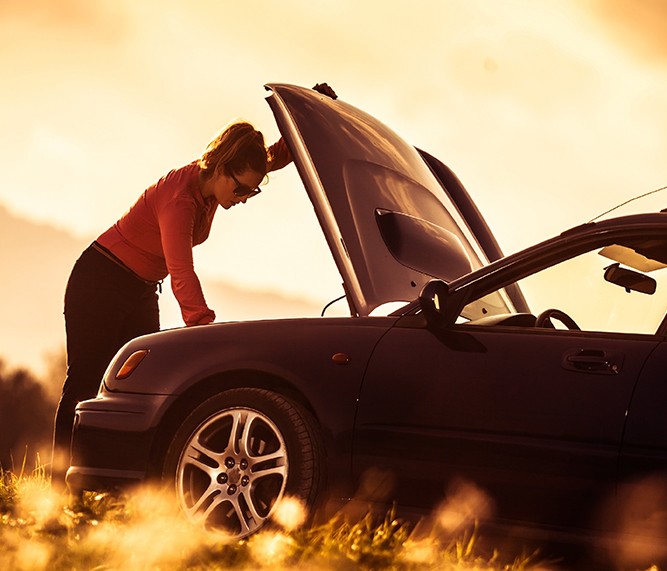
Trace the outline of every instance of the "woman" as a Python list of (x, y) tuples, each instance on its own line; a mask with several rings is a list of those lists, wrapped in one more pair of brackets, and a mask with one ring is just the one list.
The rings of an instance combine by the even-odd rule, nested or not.
[(268, 150), (265, 146), (263, 135), (248, 123), (239, 122), (231, 125), (210, 143), (200, 159), (169, 173), (145, 191), (137, 201), (120, 219), (85, 250), (74, 266), (65, 292), (65, 311), (68, 369), (55, 419), (53, 467), (54, 479), (69, 462), (69, 453), (75, 407), (79, 401), (94, 397), (106, 367), (119, 348), (134, 337), (159, 331), (159, 320), (157, 290), (165, 276), (170, 275), (173, 292), (179, 304), (186, 326), (202, 325), (214, 322), (215, 314), (207, 305), (193, 265), (192, 247), (207, 239), (217, 206), (228, 209), (258, 194), (258, 186), (268, 172), (284, 167), (291, 161), (290, 153), (282, 138)]

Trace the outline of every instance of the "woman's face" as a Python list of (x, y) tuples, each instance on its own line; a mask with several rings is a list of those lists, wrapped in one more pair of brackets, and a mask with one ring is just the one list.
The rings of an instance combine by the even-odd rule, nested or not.
[[(249, 169), (240, 174), (226, 174), (223, 169), (219, 169), (205, 185), (202, 194), (205, 197), (214, 196), (219, 205), (225, 209), (229, 209), (239, 203), (245, 203), (249, 197), (256, 194), (254, 191), (262, 181), (265, 176), (255, 171)], [(252, 191), (247, 194), (243, 194), (248, 191)]]

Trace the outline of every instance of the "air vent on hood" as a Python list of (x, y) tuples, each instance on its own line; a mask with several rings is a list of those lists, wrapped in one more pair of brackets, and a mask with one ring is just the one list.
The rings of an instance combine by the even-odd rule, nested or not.
[(454, 233), (431, 222), (406, 214), (377, 209), (376, 218), (383, 240), (394, 257), (403, 265), (422, 273), (438, 277), (446, 281), (450, 281), (472, 271), (470, 260), (460, 240)]

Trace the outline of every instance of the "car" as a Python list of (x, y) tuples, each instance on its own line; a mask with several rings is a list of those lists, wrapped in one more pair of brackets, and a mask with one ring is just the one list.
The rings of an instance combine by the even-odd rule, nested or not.
[(499, 529), (540, 531), (540, 536), (597, 539), (646, 536), (657, 557), (666, 555), (660, 539), (667, 534), (665, 475), (667, 471), (667, 342), (667, 212), (645, 212), (588, 222), (506, 257), (481, 213), (455, 173), (432, 155), (409, 144), (379, 120), (344, 101), (295, 85), (269, 84), (267, 98), (343, 280), (350, 315), (225, 323), (168, 330), (134, 339), (119, 351), (106, 371), (98, 395), (77, 405), (67, 483), (74, 490), (122, 488), (157, 479), (172, 485), (183, 512), (204, 525), (243, 538), (267, 524), (278, 501), (287, 496), (299, 497), (309, 506), (343, 505), (353, 498), (377, 507), (396, 505), (402, 513), (426, 516), (445, 500), (452, 484), (466, 481), (486, 494), (494, 508), (487, 522)]

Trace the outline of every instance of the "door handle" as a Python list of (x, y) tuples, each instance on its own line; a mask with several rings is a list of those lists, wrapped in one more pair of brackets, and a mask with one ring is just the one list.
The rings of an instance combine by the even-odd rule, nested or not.
[(624, 353), (592, 349), (576, 349), (565, 353), (562, 361), (562, 365), (565, 369), (588, 373), (599, 374), (615, 375), (620, 373), (624, 359)]

